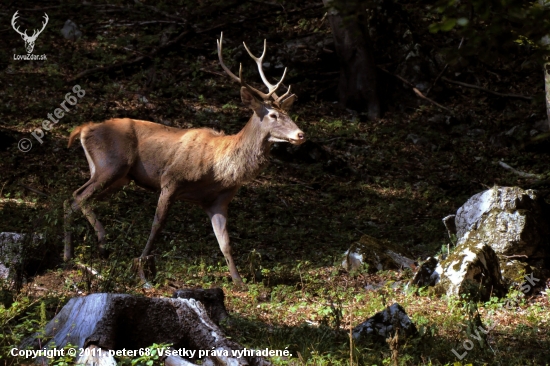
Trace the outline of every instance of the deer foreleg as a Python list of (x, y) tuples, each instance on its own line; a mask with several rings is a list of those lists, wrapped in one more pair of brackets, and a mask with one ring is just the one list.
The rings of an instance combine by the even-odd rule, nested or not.
[[(163, 188), (160, 195), (152, 227), (151, 232), (146, 245), (140, 257), (136, 259), (138, 273), (143, 282), (147, 282), (148, 275), (153, 276), (155, 271), (154, 266), (154, 257), (150, 256), (153, 249), (153, 244), (156, 237), (161, 231), (164, 224), (170, 207), (173, 202), (173, 191), (167, 188)], [(145, 272), (149, 272), (147, 276)]]
[(231, 250), (229, 236), (227, 229), (227, 205), (215, 206), (207, 210), (207, 212), (211, 220), (214, 232), (220, 247), (230, 271), (231, 276), (234, 282), (238, 284), (243, 284), (242, 280), (238, 272), (231, 254)]

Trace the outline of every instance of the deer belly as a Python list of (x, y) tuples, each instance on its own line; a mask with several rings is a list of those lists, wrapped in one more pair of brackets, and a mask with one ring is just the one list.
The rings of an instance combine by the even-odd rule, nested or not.
[(189, 182), (185, 184), (178, 190), (177, 199), (201, 205), (206, 206), (215, 201), (220, 197), (224, 196), (231, 192), (235, 191), (236, 189), (224, 187), (220, 184), (216, 183), (206, 184), (203, 182)]
[(158, 167), (150, 166), (138, 162), (130, 169), (129, 174), (130, 178), (134, 180), (136, 184), (144, 188), (159, 190), (161, 187), (161, 173), (163, 172), (158, 170)]

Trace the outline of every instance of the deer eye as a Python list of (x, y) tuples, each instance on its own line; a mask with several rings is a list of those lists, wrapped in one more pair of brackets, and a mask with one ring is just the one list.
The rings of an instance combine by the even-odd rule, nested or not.
[(270, 116), (269, 117), (273, 119), (277, 119), (277, 114), (273, 113), (272, 113), (268, 115)]

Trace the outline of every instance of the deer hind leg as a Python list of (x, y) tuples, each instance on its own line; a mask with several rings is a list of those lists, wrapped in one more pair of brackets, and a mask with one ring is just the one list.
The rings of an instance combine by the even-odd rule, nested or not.
[(105, 241), (105, 229), (88, 203), (90, 199), (98, 199), (118, 189), (130, 180), (126, 177), (129, 168), (111, 169), (101, 174), (95, 174), (90, 180), (73, 193), (74, 199), (70, 205), (66, 200), (64, 205), (65, 213), (65, 238), (64, 261), (70, 260), (74, 254), (74, 249), (72, 243), (72, 222), (73, 214), (79, 209), (94, 228), (98, 238), (99, 249), (101, 255), (105, 255), (105, 251), (104, 247)]
[(162, 188), (154, 218), (152, 228), (146, 245), (140, 257), (134, 260), (134, 268), (136, 269), (141, 280), (148, 286), (148, 278), (154, 277), (156, 273), (154, 261), (154, 256), (151, 255), (154, 241), (157, 236), (161, 231), (164, 225), (170, 208), (174, 200), (175, 189), (171, 186), (166, 186)]
[(214, 205), (206, 210), (211, 220), (214, 232), (220, 247), (230, 271), (231, 276), (234, 282), (239, 285), (243, 284), (242, 280), (238, 272), (234, 261), (232, 257), (229, 236), (227, 229), (227, 203), (222, 205)]

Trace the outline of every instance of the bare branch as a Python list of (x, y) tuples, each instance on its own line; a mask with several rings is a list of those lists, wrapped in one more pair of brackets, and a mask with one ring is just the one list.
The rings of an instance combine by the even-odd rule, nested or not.
[(448, 79), (449, 78), (443, 77), (441, 79), (449, 83), (458, 85), (469, 88), (474, 89), (480, 90), (491, 94), (503, 97), (512, 98), (522, 99), (527, 100), (532, 100), (533, 98), (532, 97), (515, 94), (508, 94), (496, 92), (476, 85), (466, 83)]
[(410, 87), (411, 87), (415, 94), (421, 98), (426, 100), (442, 109), (446, 110), (450, 112), (451, 112), (451, 110), (444, 106), (427, 97), (410, 82), (402, 77), (398, 75), (390, 73), (390, 72), (378, 66), (379, 69), (399, 79), (409, 86)]
[(543, 176), (538, 174), (529, 173), (520, 171), (513, 168), (507, 164), (500, 160), (499, 165), (502, 167), (508, 170), (509, 170), (519, 176), (525, 178), (533, 178), (542, 179)]

